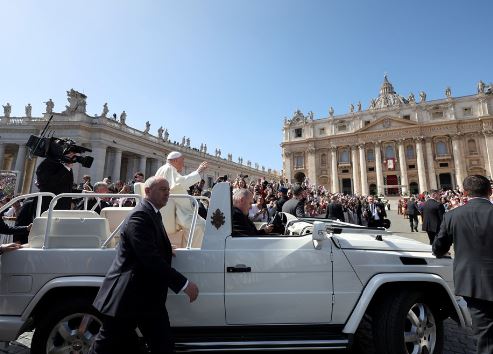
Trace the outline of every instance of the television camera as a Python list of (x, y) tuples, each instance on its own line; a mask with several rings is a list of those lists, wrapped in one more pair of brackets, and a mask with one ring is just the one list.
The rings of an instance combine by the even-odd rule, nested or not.
[(86, 152), (92, 152), (92, 150), (75, 144), (73, 140), (67, 138), (45, 137), (46, 130), (53, 117), (52, 115), (49, 120), (40, 135), (40, 136), (31, 135), (26, 145), (29, 149), (31, 155), (47, 158), (62, 163), (79, 163), (86, 168), (90, 168), (94, 159), (90, 156), (84, 156), (76, 155), (72, 157), (66, 155), (71, 152), (78, 154), (82, 154)]

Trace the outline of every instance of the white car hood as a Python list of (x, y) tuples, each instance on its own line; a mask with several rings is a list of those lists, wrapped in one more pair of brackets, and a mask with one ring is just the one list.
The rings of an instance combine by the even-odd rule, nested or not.
[(332, 236), (337, 245), (343, 249), (363, 249), (397, 251), (422, 252), (431, 252), (431, 246), (427, 244), (411, 239), (405, 237), (393, 235), (392, 234), (384, 232), (380, 234), (382, 238), (381, 242), (375, 238), (377, 234), (349, 233), (336, 234)]

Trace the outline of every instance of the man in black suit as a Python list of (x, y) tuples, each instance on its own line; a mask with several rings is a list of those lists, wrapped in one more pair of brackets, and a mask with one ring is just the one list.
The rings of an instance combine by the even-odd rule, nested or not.
[[(107, 200), (110, 198), (101, 198), (90, 198), (87, 202), (87, 210), (91, 210), (97, 203), (97, 205), (94, 209), (95, 212), (99, 214), (101, 213), (101, 210), (107, 207), (111, 207), (113, 205)], [(103, 182), (96, 182), (94, 186), (94, 193), (109, 193), (109, 189), (107, 183)], [(82, 198), (74, 209), (80, 210), (84, 210), (85, 198)]]
[(366, 209), (364, 213), (367, 219), (369, 227), (383, 227), (383, 222), (386, 215), (385, 207), (382, 203), (375, 201), (374, 196), (368, 196), (368, 203)]
[[(6, 224), (1, 216), (0, 217), (0, 234), (13, 235), (14, 237), (14, 242), (17, 242), (16, 237), (16, 236), (21, 235), (28, 234), (32, 226), (32, 224), (30, 224), (26, 226), (10, 226)], [(27, 242), (27, 238), (26, 240), (25, 244)]]
[(153, 176), (145, 182), (145, 199), (130, 214), (125, 220), (116, 256), (92, 305), (102, 314), (103, 324), (89, 353), (136, 353), (135, 328), (139, 328), (152, 353), (174, 353), (174, 347), (167, 310), (165, 304), (169, 287), (176, 293), (184, 291), (192, 302), (198, 297), (198, 286), (171, 267), (172, 247), (165, 231), (159, 210), (166, 205), (169, 195), (169, 184), (164, 178)]
[(490, 182), (486, 177), (479, 175), (472, 175), (465, 178), (463, 183), (464, 193), (469, 199), (466, 205), (451, 210), (444, 215), (440, 230), (433, 243), (433, 253), (438, 257), (445, 255), (453, 242), (455, 255), (454, 262), (454, 279), (456, 295), (463, 296), (467, 303), (472, 319), (474, 333), (477, 339), (477, 354), (493, 354), (493, 213), (493, 206), (489, 199), (492, 193)]
[(305, 203), (304, 202), (304, 191), (302, 187), (298, 184), (297, 184), (292, 187), (292, 191), (293, 197), (284, 203), (282, 207), (282, 212), (288, 213), (293, 215), (299, 218), (305, 217), (304, 208)]
[(418, 232), (418, 215), (420, 214), (418, 208), (416, 201), (414, 197), (411, 197), (407, 203), (407, 209), (406, 211), (409, 217), (409, 221), (411, 230), (411, 232), (415, 232), (414, 231)]
[(278, 199), (276, 202), (276, 210), (277, 212), (281, 212), (284, 204), (288, 199), (287, 196), (288, 189), (285, 187), (280, 187), (278, 193)]
[(430, 190), (430, 197), (425, 203), (423, 209), (423, 219), (422, 230), (427, 232), (430, 241), (430, 245), (432, 245), (434, 240), (440, 229), (441, 224), (445, 213), (445, 209), (443, 205), (440, 201), (440, 197), (438, 191), (434, 190)]
[(345, 221), (345, 219), (342, 205), (339, 202), (337, 196), (332, 196), (331, 200), (332, 201), (328, 204), (326, 213), (325, 218), (335, 220)]
[(272, 224), (267, 225), (266, 229), (257, 230), (255, 224), (250, 220), (248, 216), (250, 208), (253, 202), (253, 194), (247, 189), (236, 189), (233, 195), (233, 203), (232, 226), (232, 235), (249, 236), (260, 235), (264, 235), (272, 232), (273, 228)]

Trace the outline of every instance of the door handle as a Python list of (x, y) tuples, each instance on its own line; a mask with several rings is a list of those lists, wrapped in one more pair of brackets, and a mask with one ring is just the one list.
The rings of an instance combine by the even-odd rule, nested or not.
[(227, 271), (228, 273), (241, 272), (251, 272), (251, 267), (247, 267), (246, 265), (242, 264), (237, 264), (236, 266), (232, 267), (227, 267)]

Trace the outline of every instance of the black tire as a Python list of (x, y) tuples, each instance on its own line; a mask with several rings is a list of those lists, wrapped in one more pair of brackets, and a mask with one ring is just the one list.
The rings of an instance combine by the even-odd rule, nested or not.
[(443, 320), (440, 316), (435, 306), (427, 300), (423, 293), (416, 291), (407, 292), (405, 290), (395, 293), (390, 293), (388, 297), (382, 300), (382, 305), (375, 309), (375, 315), (373, 323), (373, 335), (375, 342), (376, 352), (382, 354), (411, 354), (414, 346), (421, 346), (422, 353), (435, 354), (441, 354), (443, 351), (444, 337), (443, 326)]
[[(46, 354), (50, 352), (49, 348), (60, 349), (64, 346), (68, 348), (66, 353), (87, 353), (89, 345), (91, 344), (98, 332), (101, 325), (101, 320), (98, 314), (91, 304), (91, 299), (80, 297), (82, 298), (65, 299), (60, 301), (55, 304), (50, 304), (50, 308), (43, 312), (42, 317), (37, 323), (32, 339), (31, 346), (31, 354)], [(64, 329), (75, 330), (79, 328), (83, 318), (89, 320), (84, 333), (80, 336), (77, 330), (68, 337), (68, 332), (61, 333)], [(65, 325), (61, 327), (62, 322)]]
[(375, 348), (373, 334), (373, 317), (371, 313), (366, 313), (363, 317), (356, 332), (354, 336), (352, 345), (350, 349), (350, 354), (377, 354)]

